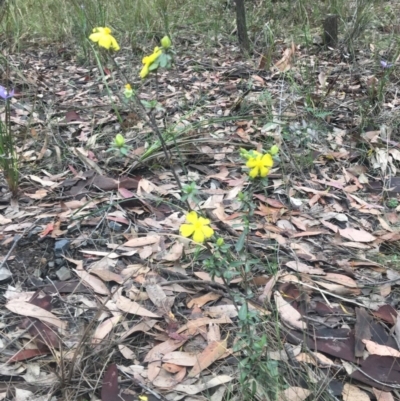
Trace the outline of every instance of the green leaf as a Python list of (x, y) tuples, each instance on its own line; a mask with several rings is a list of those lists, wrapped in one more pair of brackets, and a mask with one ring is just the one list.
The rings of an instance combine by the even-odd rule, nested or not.
[(243, 321), (247, 319), (247, 315), (248, 311), (247, 307), (247, 303), (243, 303), (240, 309), (239, 308), (238, 316), (239, 320)]
[(150, 65), (149, 70), (149, 71), (153, 71), (157, 69), (158, 69), (159, 65), (159, 63), (158, 58), (155, 62)]
[(164, 53), (162, 53), (157, 60), (158, 61), (160, 66), (163, 68), (165, 68), (168, 64), (168, 58), (166, 54)]
[(246, 230), (244, 230), (238, 239), (238, 240), (235, 247), (236, 251), (239, 252), (244, 248), (244, 245), (247, 233)]

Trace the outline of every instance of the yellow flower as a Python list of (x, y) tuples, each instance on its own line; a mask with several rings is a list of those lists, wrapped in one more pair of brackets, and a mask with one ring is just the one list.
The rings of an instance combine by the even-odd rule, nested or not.
[(164, 36), (161, 40), (161, 44), (163, 48), (168, 49), (170, 46), (171, 48), (171, 40), (168, 36)]
[(144, 64), (144, 65), (140, 73), (140, 77), (143, 79), (144, 78), (148, 75), (150, 71), (149, 69), (151, 65), (155, 62), (162, 53), (162, 49), (158, 48), (160, 47), (155, 47), (153, 52), (151, 55), (147, 56), (142, 59), (142, 64)]
[(202, 217), (198, 217), (197, 213), (195, 211), (191, 211), (191, 212), (187, 214), (186, 219), (187, 224), (182, 224), (180, 228), (180, 234), (185, 237), (189, 237), (193, 235), (193, 239), (195, 242), (202, 243), (209, 238), (214, 234), (214, 230), (210, 226), (210, 220)]
[(98, 27), (93, 29), (93, 32), (89, 37), (90, 40), (96, 43), (101, 47), (102, 47), (116, 51), (118, 51), (120, 48), (116, 40), (111, 34), (111, 29), (106, 27)]
[(273, 165), (273, 160), (271, 154), (266, 154), (264, 155), (254, 151), (255, 156), (249, 158), (246, 164), (247, 167), (251, 168), (249, 175), (251, 178), (255, 178), (259, 176), (262, 177), (266, 177), (268, 174), (270, 169)]

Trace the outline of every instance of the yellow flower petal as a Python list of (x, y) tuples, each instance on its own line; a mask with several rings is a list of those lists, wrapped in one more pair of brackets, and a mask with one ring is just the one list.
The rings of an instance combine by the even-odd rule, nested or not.
[(111, 45), (111, 39), (110, 35), (102, 35), (99, 40), (98, 42), (99, 46), (106, 48), (107, 50), (110, 49)]
[(196, 212), (194, 211), (190, 211), (186, 216), (186, 220), (188, 223), (195, 224), (198, 222), (198, 216)]
[(266, 177), (268, 175), (269, 169), (266, 167), (262, 166), (260, 169), (260, 177)]
[(210, 224), (210, 220), (202, 217), (199, 217), (198, 220), (199, 223), (203, 225), (208, 225)]
[(214, 231), (211, 227), (207, 226), (204, 226), (202, 230), (204, 235), (206, 239), (212, 237), (214, 233)]
[(119, 45), (114, 37), (110, 35), (111, 41), (111, 46), (112, 50), (116, 51), (120, 50), (120, 46)]
[(258, 167), (254, 167), (249, 173), (249, 176), (252, 178), (256, 178), (258, 175), (258, 171), (259, 171)]
[(197, 230), (195, 230), (193, 235), (193, 239), (194, 241), (199, 243), (203, 243), (205, 239), (205, 235), (203, 234), (203, 230), (201, 229)]
[(273, 160), (271, 155), (269, 154), (265, 154), (262, 158), (262, 160), (261, 158), (263, 164), (267, 167), (272, 167), (273, 165)]
[(190, 224), (182, 224), (180, 228), (180, 234), (184, 237), (189, 237), (193, 234), (194, 230), (194, 226)]
[(89, 37), (89, 39), (93, 41), (94, 42), (98, 42), (100, 39), (102, 35), (101, 33), (95, 32), (97, 33), (92, 33)]
[(252, 168), (256, 166), (257, 165), (257, 161), (256, 158), (251, 158), (247, 161), (246, 165), (247, 167)]
[(143, 79), (149, 74), (149, 69), (148, 65), (145, 65), (142, 69), (140, 73), (140, 77)]

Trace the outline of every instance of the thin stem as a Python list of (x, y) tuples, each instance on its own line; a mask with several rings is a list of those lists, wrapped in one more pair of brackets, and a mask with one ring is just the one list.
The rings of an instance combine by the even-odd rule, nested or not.
[[(123, 123), (123, 119), (120, 115), (116, 105), (112, 98), (112, 93), (109, 86), (104, 74), (103, 67), (99, 58), (98, 54), (91, 43), (89, 42), (94, 52), (97, 64), (102, 77), (102, 79), (106, 87), (108, 94), (109, 97), (111, 101), (112, 106), (117, 117), (121, 125)], [(113, 60), (112, 56), (111, 59)]]
[[(135, 91), (133, 97), (137, 105), (141, 112), (145, 117), (148, 125), (157, 136), (160, 142), (167, 161), (171, 171), (174, 177), (181, 192), (183, 192), (182, 184), (173, 166), (172, 160), (172, 156), (168, 149), (166, 142), (155, 120), (154, 115), (150, 112), (148, 113), (141, 100)], [(129, 83), (125, 75), (121, 70), (118, 64), (112, 56), (111, 59), (119, 72), (124, 78), (126, 83)], [(190, 204), (186, 198), (185, 202), (189, 210), (191, 210)]]

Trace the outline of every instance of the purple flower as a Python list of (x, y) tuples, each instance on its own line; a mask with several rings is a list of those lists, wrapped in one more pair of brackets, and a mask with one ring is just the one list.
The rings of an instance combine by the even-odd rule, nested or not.
[(380, 63), (382, 67), (382, 68), (387, 69), (392, 67), (393, 65), (393, 64), (386, 62), (388, 61), (382, 60), (381, 59)]
[(6, 100), (14, 96), (14, 89), (9, 92), (6, 88), (0, 85), (0, 97), (5, 100)]

